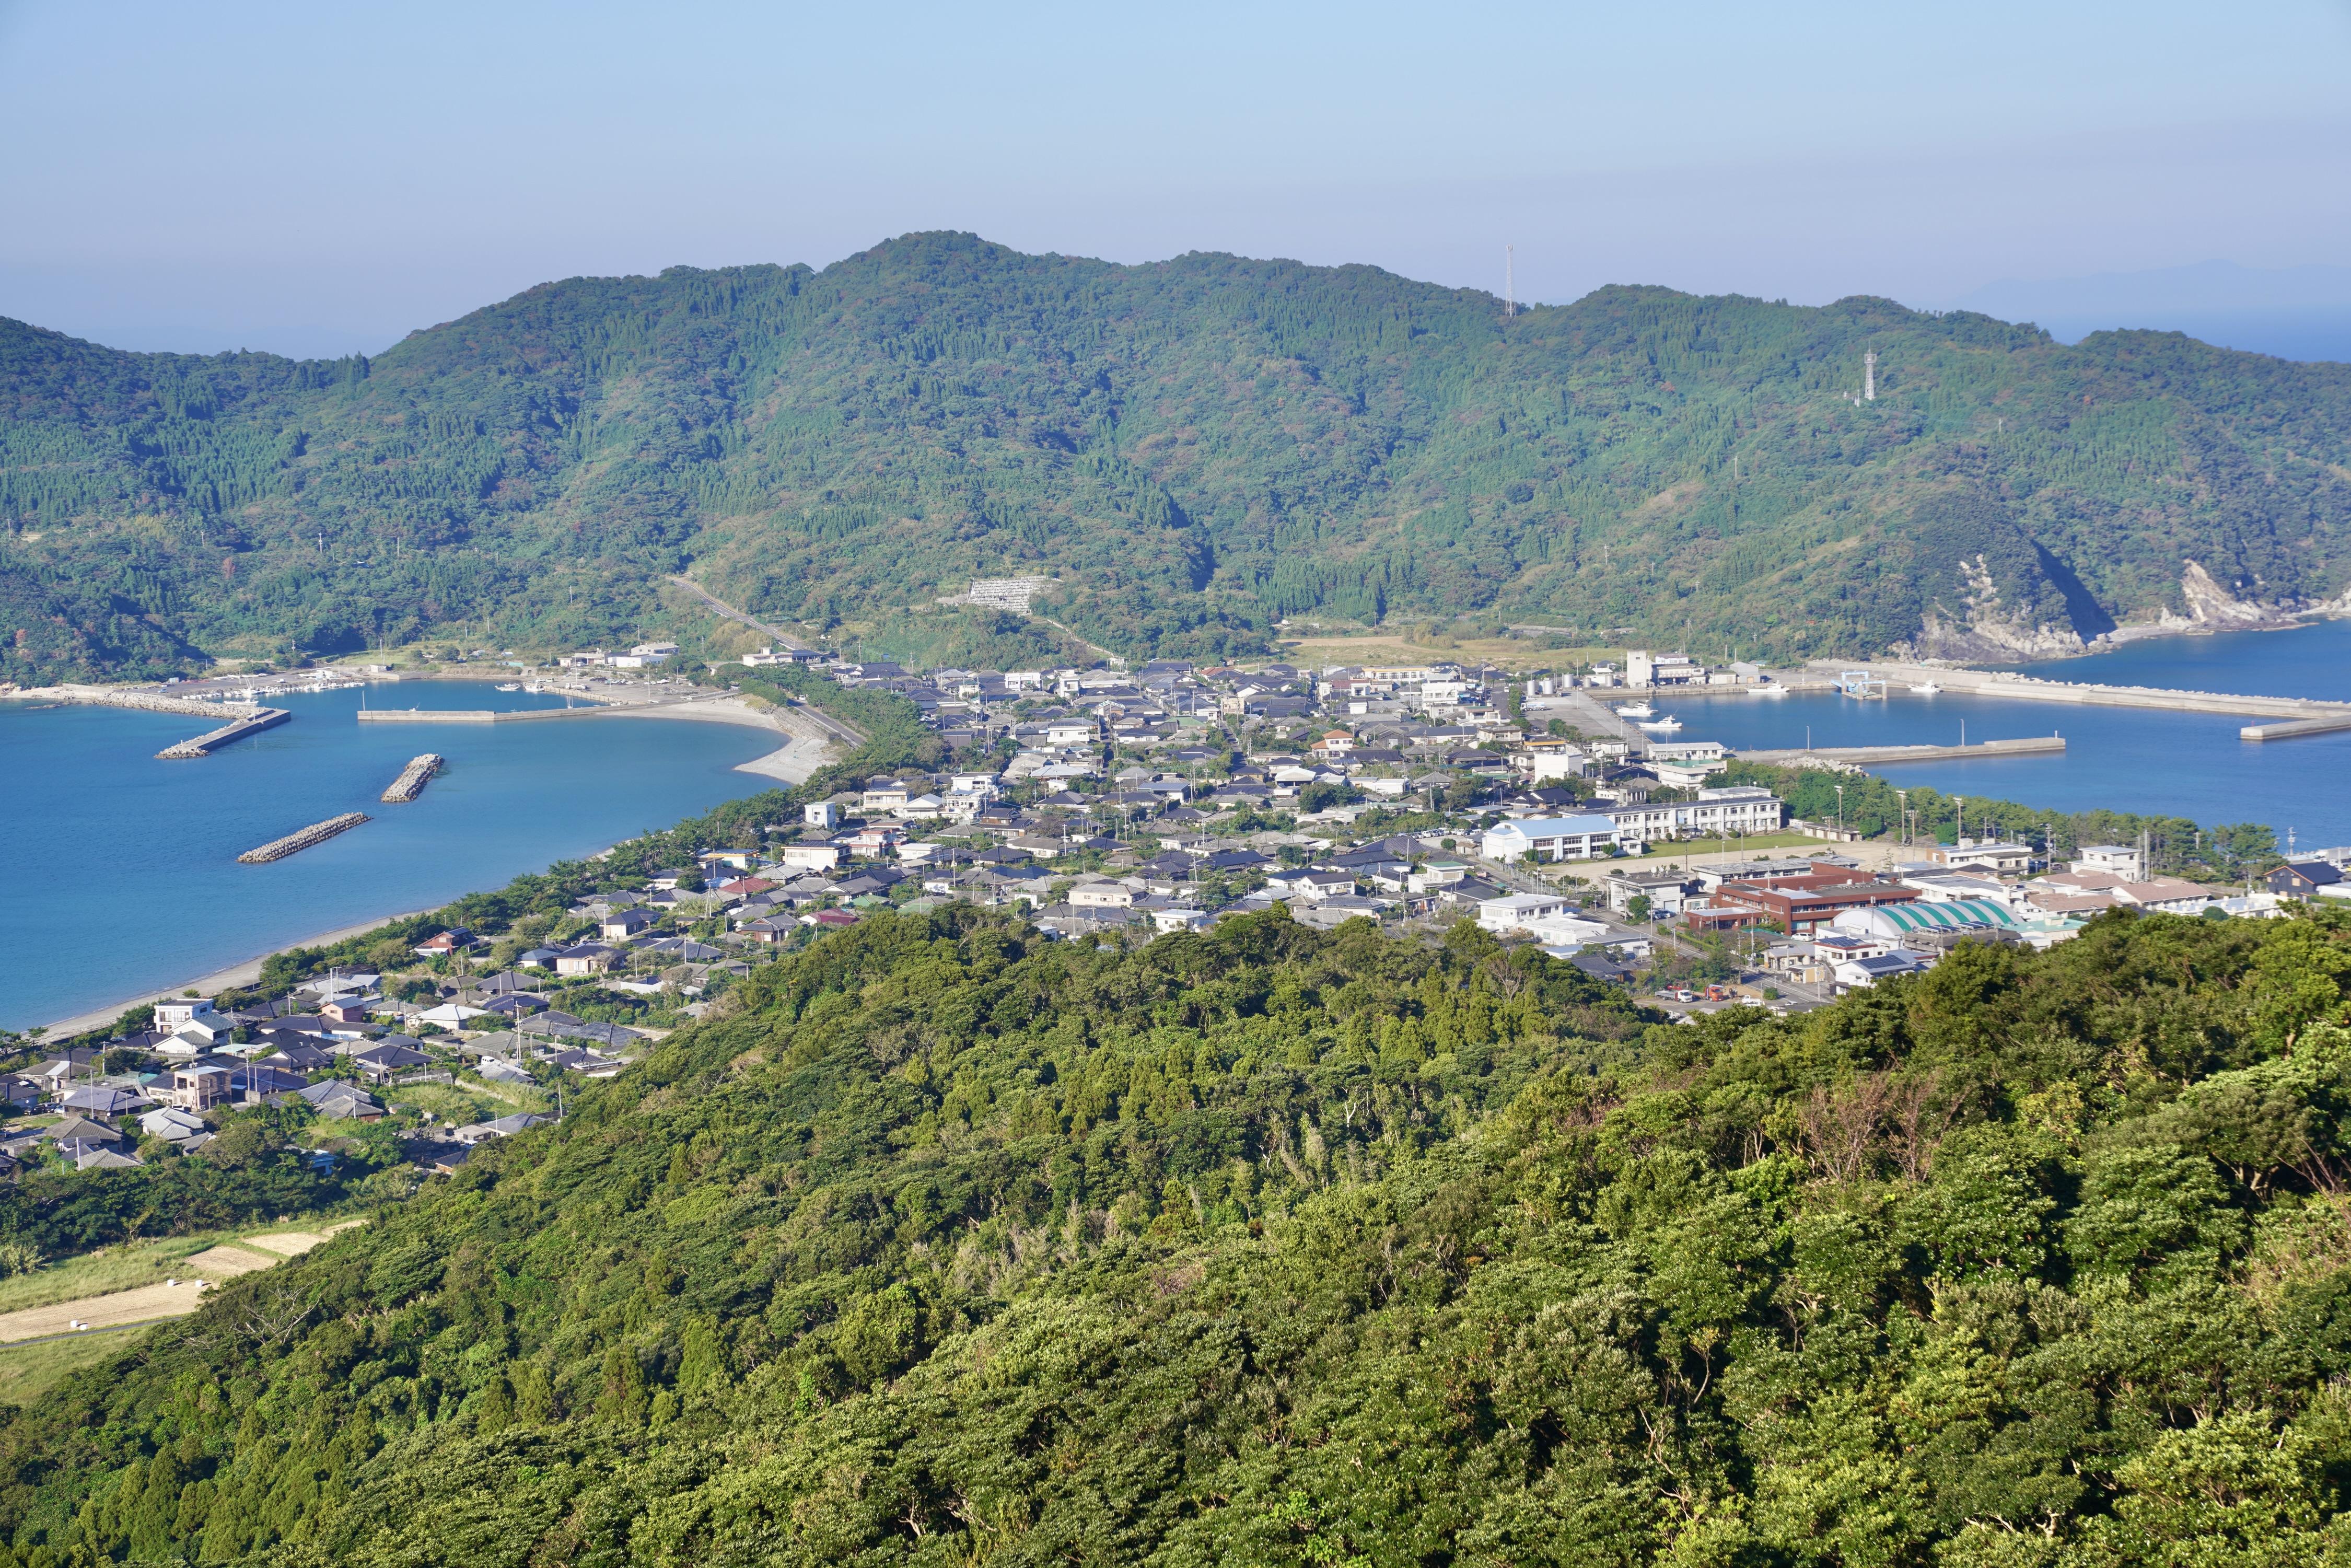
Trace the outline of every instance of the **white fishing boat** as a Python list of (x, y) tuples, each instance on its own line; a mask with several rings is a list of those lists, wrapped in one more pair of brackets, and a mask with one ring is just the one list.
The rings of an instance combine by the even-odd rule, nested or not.
[(1748, 695), (1759, 697), (1784, 697), (1788, 693), (1789, 688), (1776, 682), (1768, 682), (1748, 688)]
[(1643, 720), (1654, 716), (1656, 711), (1651, 704), (1645, 700), (1617, 706), (1614, 711), (1621, 717), (1635, 720)]
[(1643, 730), (1656, 733), (1671, 733), (1679, 731), (1683, 727), (1680, 720), (1667, 714), (1657, 718), (1636, 721), (1637, 727)]
[(1930, 681), (1912, 685), (1908, 688), (1914, 695), (1933, 695), (1939, 694), (1944, 690), (1938, 684)]
[(495, 688), (497, 692), (507, 693), (517, 692), (523, 689), (519, 683), (506, 683), (496, 685)]
[(534, 682), (526, 684), (523, 688), (526, 693), (534, 695), (541, 693), (545, 690), (544, 684)]

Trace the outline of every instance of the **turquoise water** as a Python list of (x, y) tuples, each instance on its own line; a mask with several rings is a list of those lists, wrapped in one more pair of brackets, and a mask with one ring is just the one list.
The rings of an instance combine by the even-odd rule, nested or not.
[[(357, 690), (269, 699), (296, 715), (292, 721), (201, 760), (159, 761), (152, 754), (207, 727), (201, 719), (110, 708), (0, 709), (0, 1026), (24, 1029), (182, 981), (329, 930), (444, 902), (771, 787), (771, 781), (733, 768), (774, 748), (779, 737), (756, 728), (706, 722), (605, 718), (511, 725), (359, 725)], [(409, 683), (368, 692), (371, 706), (494, 708), (560, 706), (560, 701), (467, 683)], [(310, 823), (353, 810), (374, 819), (321, 845), (266, 866), (237, 864), (236, 854)], [(449, 763), (415, 803), (391, 806), (377, 800), (411, 756), (439, 751)]]
[[(2204, 824), (2257, 821), (2306, 849), (2351, 843), (2351, 731), (2266, 744), (2240, 741), (2241, 716), (2046, 705), (1944, 694), (1926, 698), (1897, 690), (1883, 702), (1801, 693), (1772, 700), (1737, 695), (1677, 697), (1662, 704), (1686, 725), (1674, 740), (1719, 740), (1735, 749), (1973, 741), (2059, 733), (2068, 741), (2064, 754), (1872, 768), (1896, 782), (2066, 810), (2105, 809), (2186, 817)], [(2337, 620), (2287, 632), (2148, 639), (2105, 654), (2024, 666), (2031, 673), (2064, 681), (2351, 700), (2351, 622)]]

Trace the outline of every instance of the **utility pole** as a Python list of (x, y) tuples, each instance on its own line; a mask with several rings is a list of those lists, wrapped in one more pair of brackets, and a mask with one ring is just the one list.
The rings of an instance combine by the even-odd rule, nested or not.
[(1505, 316), (1506, 319), (1513, 318), (1515, 313), (1514, 288), (1514, 245), (1506, 245), (1506, 267)]
[(1896, 789), (1896, 792), (1901, 818), (1901, 842), (1904, 848), (1909, 847), (1911, 839), (1907, 801), (1907, 789)]

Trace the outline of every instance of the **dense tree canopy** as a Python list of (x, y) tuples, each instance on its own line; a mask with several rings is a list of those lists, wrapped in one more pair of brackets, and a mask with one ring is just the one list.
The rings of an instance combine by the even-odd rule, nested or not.
[[(2181, 604), (2185, 560), (2248, 599), (2305, 600), (2342, 591), (2351, 488), (2351, 371), (2210, 349), (2173, 334), (2101, 334), (2069, 349), (2034, 329), (1856, 298), (1819, 308), (1620, 287), (1503, 319), (1494, 298), (1381, 273), (1196, 254), (1139, 267), (1014, 253), (966, 235), (909, 235), (826, 268), (758, 267), (552, 283), (408, 339), (371, 361), (126, 354), (0, 320), (0, 677), (176, 670), (207, 649), (282, 657), (428, 637), (511, 643), (612, 640), (659, 620), (658, 579), (689, 567), (738, 604), (820, 624), (918, 606), (1001, 571), (1058, 577), (1045, 609), (1081, 636), (1124, 652), (1219, 656), (1259, 646), (1277, 618), (1489, 615), (1776, 655), (1864, 652), (1980, 620), (2061, 639)], [(1869, 346), (1880, 354), (1876, 401), (1852, 398)]]
[(757, 974), (732, 1016), (684, 1031), (556, 1125), (484, 1147), (465, 1168), (292, 1265), (240, 1281), (0, 1428), (0, 1530), (16, 1562), (543, 1563), (2294, 1563), (2341, 1560), (2351, 1479), (2350, 1034), (2351, 925), (2341, 915), (2220, 923), (2113, 914), (2049, 954), (1962, 946), (1933, 970), (1793, 1019), (1746, 1009), (1668, 1027), (1531, 948), (1506, 950), (1465, 926), (1439, 946), (1260, 916), (1131, 950), (1050, 942), (1019, 924), (962, 907), (880, 916)]

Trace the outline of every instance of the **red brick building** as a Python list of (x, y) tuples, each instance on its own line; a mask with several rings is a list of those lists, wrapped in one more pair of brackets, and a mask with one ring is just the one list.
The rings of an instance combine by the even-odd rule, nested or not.
[(1684, 906), (1684, 921), (1693, 931), (1713, 931), (1770, 925), (1794, 936), (1806, 936), (1826, 927), (1837, 915), (1848, 909), (1917, 901), (1917, 890), (1865, 878), (1850, 872), (1826, 871), (1805, 876), (1774, 878), (1771, 884), (1736, 881), (1722, 883), (1708, 904)]

